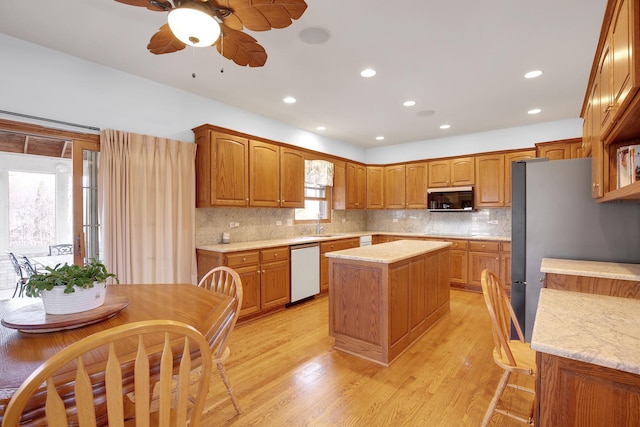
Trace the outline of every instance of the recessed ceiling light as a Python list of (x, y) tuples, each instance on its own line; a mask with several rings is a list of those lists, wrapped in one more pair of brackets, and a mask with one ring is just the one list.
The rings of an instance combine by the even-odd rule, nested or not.
[(541, 111), (541, 109), (537, 108), (533, 109), (532, 109), (528, 111), (528, 114), (532, 115), (539, 114)]
[(416, 102), (412, 100), (407, 100), (409, 101), (406, 101), (402, 104), (406, 107), (409, 107), (417, 105), (416, 104)]
[(384, 140), (384, 136), (377, 136), (375, 139), (379, 141)]
[(294, 97), (288, 96), (283, 99), (283, 102), (290, 104), (292, 104), (296, 102), (296, 99)]
[(534, 70), (529, 72), (524, 75), (525, 78), (530, 79), (538, 77), (544, 73), (540, 70)]
[(444, 124), (440, 126), (440, 129), (448, 129), (452, 126), (448, 124)]
[(320, 126), (316, 127), (316, 130), (321, 131), (327, 130), (326, 129), (326, 127), (324, 126)]
[(361, 71), (360, 75), (363, 77), (367, 77), (366, 78), (375, 76), (376, 75), (376, 71), (374, 69), (368, 68)]

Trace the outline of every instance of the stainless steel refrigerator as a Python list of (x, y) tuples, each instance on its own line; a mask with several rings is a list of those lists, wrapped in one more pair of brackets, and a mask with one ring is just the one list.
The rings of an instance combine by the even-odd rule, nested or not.
[(514, 162), (512, 166), (512, 274), (511, 302), (526, 339), (530, 341), (543, 275), (540, 271), (542, 258), (553, 258), (632, 263), (640, 263), (640, 202), (620, 202), (596, 203), (591, 195), (591, 159), (578, 159), (550, 161), (546, 158)]

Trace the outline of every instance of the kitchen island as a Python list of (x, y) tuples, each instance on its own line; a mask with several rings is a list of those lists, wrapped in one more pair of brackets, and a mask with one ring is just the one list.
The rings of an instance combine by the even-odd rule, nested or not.
[(401, 240), (392, 242), (326, 253), (329, 260), (329, 322), (330, 334), (335, 340), (334, 348), (387, 366), (426, 332), (432, 325), (449, 311), (449, 285), (450, 277), (449, 242), (409, 240)]

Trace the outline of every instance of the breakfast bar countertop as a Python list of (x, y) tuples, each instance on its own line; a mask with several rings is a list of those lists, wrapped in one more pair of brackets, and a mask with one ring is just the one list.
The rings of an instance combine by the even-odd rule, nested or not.
[(626, 280), (631, 281), (640, 281), (640, 264), (634, 264), (610, 262), (575, 260), (547, 258), (543, 258), (541, 265), (541, 272), (577, 276), (581, 276), (610, 279)]
[(377, 245), (373, 245), (341, 250), (327, 253), (326, 257), (333, 258), (389, 264), (437, 250), (448, 248), (452, 243), (446, 242), (411, 240), (400, 240)]
[(635, 374), (640, 374), (640, 309), (640, 300), (544, 288), (541, 289), (531, 342), (531, 348), (537, 351)]

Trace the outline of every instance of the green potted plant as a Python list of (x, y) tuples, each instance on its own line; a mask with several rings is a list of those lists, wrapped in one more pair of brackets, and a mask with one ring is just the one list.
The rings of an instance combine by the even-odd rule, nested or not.
[(106, 293), (106, 282), (107, 278), (113, 278), (118, 282), (117, 275), (109, 272), (104, 264), (94, 259), (82, 267), (74, 264), (59, 264), (54, 267), (46, 267), (44, 272), (33, 274), (25, 286), (26, 295), (32, 297), (42, 297), (46, 314), (69, 314), (94, 309), (104, 304)]

